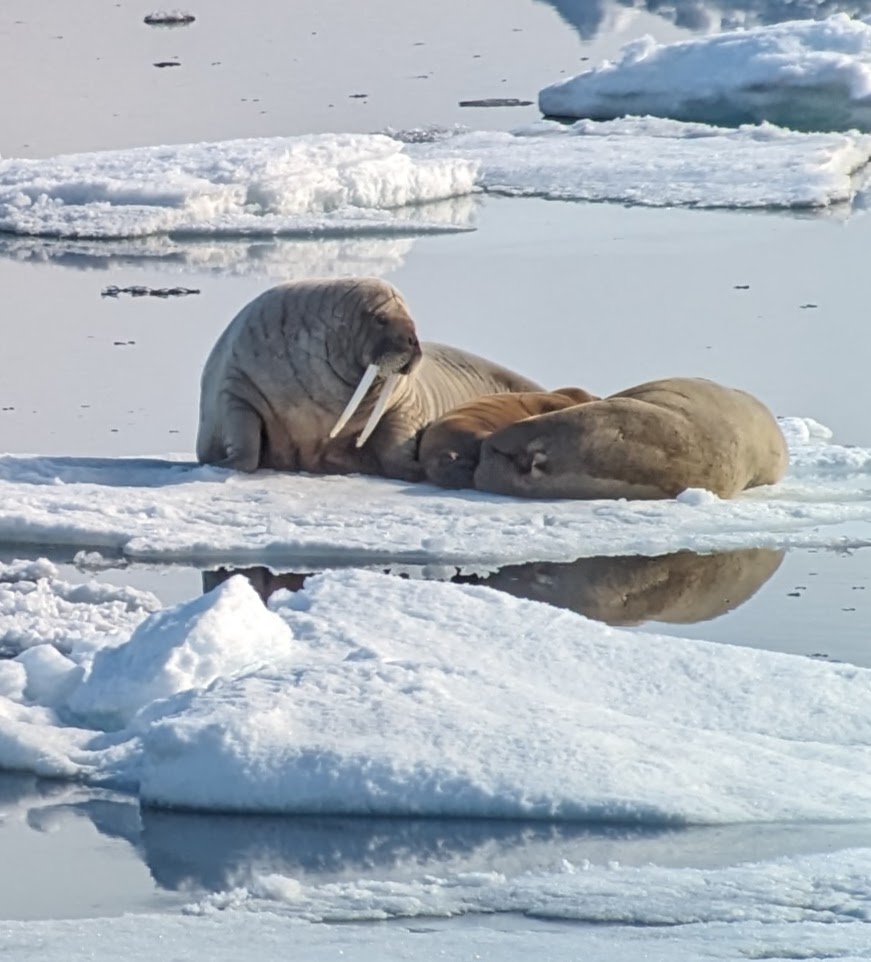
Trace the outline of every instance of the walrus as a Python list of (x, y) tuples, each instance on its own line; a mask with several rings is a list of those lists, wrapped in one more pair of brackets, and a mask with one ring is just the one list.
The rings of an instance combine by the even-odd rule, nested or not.
[(249, 472), (262, 468), (319, 473), (362, 473), (412, 481), (423, 480), (423, 470), (417, 458), (417, 437), (424, 427), (447, 411), (475, 397), (497, 392), (541, 390), (535, 382), (474, 354), (441, 344), (420, 343), (407, 305), (397, 289), (379, 278), (360, 277), (339, 279), (315, 279), (281, 284), (265, 291), (241, 309), (216, 342), (204, 366), (201, 383), (200, 418), (196, 449), (198, 461)]
[(577, 388), (563, 388), (550, 392), (526, 392), (486, 395), (460, 405), (429, 425), (420, 438), (418, 455), (428, 482), (447, 488), (472, 488), (474, 473), (478, 463), (482, 441), (495, 431), (526, 418), (558, 410), (574, 405), (599, 399), (583, 389)]
[(527, 419), (496, 432), (482, 443), (479, 463), (473, 479), (476, 490), (534, 498), (617, 499), (660, 499), (673, 497), (688, 488), (704, 488), (726, 499), (752, 486), (776, 483), (784, 476), (788, 461), (786, 442), (773, 414), (758, 400), (748, 393), (699, 378), (672, 378), (643, 383), (603, 399)]

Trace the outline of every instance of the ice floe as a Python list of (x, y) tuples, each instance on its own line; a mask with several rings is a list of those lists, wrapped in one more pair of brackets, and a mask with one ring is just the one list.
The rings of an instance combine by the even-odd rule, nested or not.
[(634, 554), (659, 555), (683, 549), (709, 551), (757, 547), (860, 545), (871, 542), (871, 450), (834, 443), (827, 429), (810, 419), (786, 418), (781, 421), (790, 446), (790, 470), (781, 485), (753, 490), (727, 502), (706, 493), (689, 492), (671, 501), (532, 501), (356, 476), (312, 476), (266, 472), (244, 475), (181, 460), (0, 456), (0, 539), (7, 545), (76, 546), (139, 560), (212, 564), (394, 562), (492, 567), (529, 561), (571, 562), (580, 557)]
[(226, 907), (266, 908), (309, 921), (369, 921), (427, 916), (440, 917), (473, 913), (520, 913), (540, 919), (642, 926), (679, 926), (739, 922), (771, 926), (779, 924), (871, 922), (871, 887), (866, 876), (871, 865), (871, 849), (855, 849), (838, 852), (837, 858), (819, 854), (743, 864), (717, 869), (670, 868), (651, 865), (632, 867), (564, 863), (555, 871), (544, 873), (531, 871), (515, 877), (493, 872), (465, 873), (389, 884), (361, 879), (331, 884), (305, 884), (277, 873), (263, 874), (249, 885), (211, 897), (189, 910), (203, 913)]
[[(444, 924), (431, 917), (408, 924), (342, 926), (309, 923), (270, 912), (224, 911), (202, 917), (163, 915), (126, 915), (119, 918), (72, 919), (3, 923), (0, 945), (41, 962), (112, 962), (122, 956), (128, 962), (150, 962), (158, 944), (162, 952), (195, 961), (234, 962), (241, 957), (255, 957), (263, 962), (285, 962), (289, 945), (309, 962), (324, 962), (349, 955), (359, 962), (380, 962), (387, 958), (413, 958), (419, 962), (436, 962), (467, 957), (471, 948), (480, 959), (519, 962), (538, 957), (553, 962), (575, 962), (580, 957), (589, 962), (675, 962), (746, 962), (747, 958), (814, 959), (868, 959), (868, 926), (858, 921), (835, 925), (810, 921), (706, 923), (681, 926), (574, 926), (541, 922), (532, 918), (516, 920), (468, 919), (464, 925)], [(634, 886), (619, 893), (625, 901), (635, 902), (644, 891)]]
[[(0, 767), (130, 788), (149, 804), (214, 811), (505, 817), (659, 825), (871, 817), (871, 670), (796, 656), (611, 628), (574, 614), (483, 588), (402, 579), (374, 572), (342, 571), (313, 576), (299, 591), (274, 594), (267, 608), (241, 575), (199, 598), (153, 614), (142, 604), (125, 642), (110, 636), (103, 648), (68, 638), (65, 655), (48, 642), (0, 662)], [(43, 594), (64, 593), (67, 587), (54, 574), (42, 573)], [(2, 617), (15, 624), (15, 608), (0, 598)], [(76, 616), (62, 613), (55, 617), (58, 629)], [(21, 582), (38, 576), (26, 568), (17, 570)]]
[(867, 17), (871, 12), (871, 4), (866, 0), (535, 0), (535, 2), (552, 5), (564, 21), (576, 29), (582, 39), (588, 40), (608, 31), (615, 31), (640, 12), (652, 13), (687, 30), (709, 33), (717, 31), (797, 20), (818, 20), (844, 11), (855, 17)]
[(326, 134), (291, 137), (253, 139), (64, 155), (46, 160), (0, 159), (0, 230), (16, 234), (81, 238), (128, 238), (160, 234), (187, 235), (259, 235), (375, 233), (412, 233), (456, 229), (456, 225), (427, 218), (426, 203), (471, 193), (475, 182), (475, 164), (463, 159), (415, 160), (396, 139), (381, 135)]
[(547, 120), (508, 133), (480, 132), (456, 135), (428, 149), (433, 157), (444, 153), (476, 159), (479, 165), (478, 182), (485, 191), (514, 196), (539, 196), (560, 200), (617, 201), (653, 206), (679, 205), (700, 207), (763, 208), (812, 208), (850, 201), (859, 187), (852, 176), (867, 163), (871, 152), (871, 137), (853, 134), (805, 134), (769, 125), (739, 127), (735, 130), (701, 124), (689, 124), (652, 117), (632, 117), (605, 122), (580, 121), (570, 126)]
[[(239, 265), (252, 235), (323, 237), (353, 234), (395, 236), (471, 229), (475, 207), (469, 195), (479, 191), (566, 199), (709, 207), (814, 208), (851, 200), (858, 187), (851, 176), (871, 157), (871, 138), (855, 134), (803, 134), (769, 126), (728, 129), (635, 117), (612, 123), (581, 122), (571, 127), (545, 121), (511, 132), (408, 131), (385, 135), (311, 135), (131, 149), (61, 156), (44, 160), (0, 159), (0, 233), (44, 239), (37, 247), (4, 238), (0, 252), (15, 257), (100, 257), (92, 241), (114, 241), (102, 256), (189, 259), (210, 266), (222, 257)], [(215, 253), (214, 237), (232, 240), (228, 253)], [(47, 243), (51, 238), (77, 241), (73, 247)], [(198, 243), (178, 250), (180, 238)]]
[(543, 88), (539, 94), (539, 108), (548, 116), (603, 119), (633, 115), (648, 115), (729, 126), (766, 121), (798, 130), (871, 129), (871, 25), (841, 12), (821, 21), (800, 20), (663, 44), (646, 35), (625, 45), (619, 58)]

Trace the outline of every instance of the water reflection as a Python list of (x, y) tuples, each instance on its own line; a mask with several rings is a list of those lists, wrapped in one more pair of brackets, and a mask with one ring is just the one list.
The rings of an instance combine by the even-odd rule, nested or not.
[[(770, 579), (783, 561), (784, 551), (772, 549), (745, 549), (709, 554), (681, 551), (657, 557), (631, 556), (582, 558), (570, 563), (537, 562), (507, 566), (487, 575), (454, 574), (451, 583), (484, 585), (512, 595), (568, 609), (611, 625), (637, 625), (647, 621), (688, 624), (712, 619), (733, 610), (748, 600)], [(203, 592), (209, 591), (236, 573), (244, 574), (265, 602), (278, 589), (300, 590), (311, 572), (274, 572), (264, 565), (250, 568), (224, 568), (202, 572)]]
[(290, 280), (311, 276), (334, 277), (356, 274), (383, 275), (401, 268), (415, 240), (408, 237), (379, 237), (320, 240), (286, 240), (276, 239), (208, 241), (181, 241), (166, 237), (95, 241), (0, 236), (0, 258), (28, 264), (44, 264), (84, 271), (163, 271), (177, 275), (181, 273), (213, 274), (217, 276), (257, 277)]
[(871, 0), (721, 0), (717, 2), (704, 2), (700, 0), (534, 0), (553, 6), (562, 19), (576, 30), (583, 40), (590, 40), (609, 29), (621, 9), (639, 9), (661, 17), (682, 28), (696, 32), (704, 32), (777, 23), (801, 19), (821, 19), (842, 11), (854, 17), (867, 16), (871, 11)]
[(276, 873), (312, 881), (330, 881), (350, 876), (403, 878), (456, 871), (485, 870), (515, 862), (521, 870), (558, 861), (567, 846), (655, 837), (668, 830), (648, 827), (602, 827), (462, 820), (299, 817), (206, 816), (142, 809), (142, 846), (153, 876), (160, 886), (171, 889), (196, 887), (215, 892), (239, 885), (260, 874)]
[[(499, 872), (514, 878), (525, 872), (558, 872), (563, 864), (606, 863), (714, 866), (803, 852), (834, 850), (868, 843), (869, 824), (859, 823), (734, 825), (716, 826), (595, 825), (475, 820), (214, 815), (142, 809), (133, 797), (66, 786), (60, 791), (44, 780), (0, 775), (0, 826), (8, 819), (23, 821), (35, 834), (74, 837), (82, 821), (105, 838), (127, 844), (115, 849), (116, 871), (126, 854), (143, 862), (160, 889), (188, 897), (248, 885), (260, 876), (275, 873), (313, 885), (360, 878), (406, 880), (428, 875), (443, 877), (464, 872)], [(88, 870), (87, 850), (81, 850), (82, 870)], [(28, 857), (19, 837), (18, 857)]]
[(22, 236), (0, 233), (0, 258), (28, 264), (50, 264), (78, 270), (163, 270), (176, 274), (183, 272), (293, 280), (311, 276), (334, 277), (358, 274), (383, 276), (402, 267), (417, 237), (438, 233), (473, 231), (481, 198), (473, 194), (387, 211), (391, 221), (367, 227), (364, 222), (353, 228), (325, 225), (315, 229), (307, 228), (283, 237), (259, 236), (190, 237), (167, 235), (110, 239), (53, 238), (48, 236)]

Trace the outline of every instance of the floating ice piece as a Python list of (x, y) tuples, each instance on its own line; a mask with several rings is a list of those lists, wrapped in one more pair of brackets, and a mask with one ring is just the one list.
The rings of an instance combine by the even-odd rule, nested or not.
[(819, 424), (802, 417), (782, 420), (792, 456), (788, 475), (780, 485), (750, 491), (733, 500), (693, 498), (652, 502), (612, 501), (539, 501), (504, 498), (472, 491), (450, 492), (422, 485), (357, 476), (318, 477), (266, 471), (246, 476), (192, 463), (155, 459), (0, 457), (0, 539), (7, 545), (64, 545), (149, 561), (295, 564), (336, 562), (485, 565), (490, 566), (535, 561), (571, 561), (580, 556), (639, 554), (658, 555), (682, 549), (709, 551), (744, 547), (857, 545), (871, 542), (871, 450), (832, 443)]
[(129, 238), (160, 234), (187, 235), (327, 235), (339, 233), (418, 233), (459, 229), (462, 225), (427, 220), (424, 204), (470, 193), (475, 187), (476, 165), (467, 159), (414, 160), (397, 140), (383, 135), (325, 134), (294, 137), (263, 138), (63, 155), (45, 160), (0, 159), (0, 231), (50, 237), (83, 238)]
[(871, 25), (841, 13), (820, 21), (799, 20), (660, 45), (648, 35), (624, 45), (620, 57), (541, 89), (538, 104), (544, 115), (602, 120), (630, 115), (649, 115), (728, 126), (765, 121), (799, 130), (871, 129)]
[(813, 208), (851, 201), (859, 186), (853, 175), (867, 164), (871, 153), (871, 135), (798, 133), (770, 125), (741, 127), (737, 130), (650, 117), (631, 117), (601, 123), (583, 119), (570, 126), (551, 121), (543, 121), (508, 132), (472, 132), (431, 143), (408, 145), (414, 155), (466, 157), (479, 163), (478, 183), (485, 192), (518, 196), (540, 196), (552, 199), (625, 202), (653, 206), (683, 205), (710, 208)]
[[(396, 244), (398, 236), (471, 229), (475, 191), (565, 199), (711, 207), (814, 208), (851, 200), (857, 188), (852, 177), (871, 157), (871, 138), (856, 134), (803, 134), (767, 125), (734, 130), (651, 118), (634, 118), (607, 123), (583, 121), (570, 127), (545, 121), (510, 132), (433, 131), (430, 136), (343, 134), (243, 140), (70, 155), (41, 160), (0, 159), (0, 235), (0, 255), (90, 261), (182, 258), (195, 266), (256, 270), (260, 252), (247, 258), (251, 236), (326, 237), (375, 234)], [(389, 248), (372, 244), (361, 259), (395, 257)], [(292, 262), (296, 251), (285, 248), (266, 256)], [(350, 250), (350, 266), (331, 268), (335, 272), (353, 270), (357, 251)], [(225, 248), (214, 245), (215, 236), (229, 240)], [(113, 246), (94, 248), (94, 240), (113, 242)], [(318, 248), (317, 260), (330, 259)]]
[(375, 572), (344, 571), (312, 576), (297, 593), (276, 593), (267, 609), (247, 581), (237, 575), (209, 594), (148, 616), (121, 644), (98, 651), (86, 678), (88, 647), (73, 646), (68, 657), (31, 648), (10, 662), (0, 679), (0, 766), (129, 787), (151, 804), (218, 811), (520, 817), (661, 826), (751, 821), (869, 818), (871, 802), (871, 670), (792, 655), (611, 628), (581, 616), (485, 588), (407, 580)]

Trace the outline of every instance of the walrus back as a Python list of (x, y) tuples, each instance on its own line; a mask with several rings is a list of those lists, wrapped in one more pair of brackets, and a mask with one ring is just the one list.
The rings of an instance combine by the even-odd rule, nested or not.
[(483, 444), (473, 483), (481, 490), (532, 497), (603, 498), (669, 498), (691, 487), (703, 488), (727, 498), (756, 485), (774, 483), (783, 476), (789, 459), (784, 438), (771, 412), (752, 395), (702, 379), (676, 378), (642, 384), (599, 401), (532, 418), (492, 434)]

